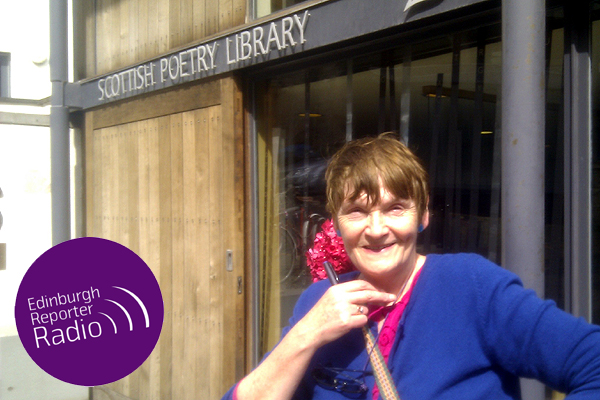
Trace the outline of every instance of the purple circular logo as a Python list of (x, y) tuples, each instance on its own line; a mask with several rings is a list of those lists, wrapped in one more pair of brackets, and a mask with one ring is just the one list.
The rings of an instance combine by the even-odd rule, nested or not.
[(117, 243), (104, 239), (87, 237), (68, 241), (55, 246), (40, 256), (27, 271), (19, 287), (15, 308), (16, 323), (20, 338), (27, 352), (37, 365), (52, 376), (68, 383), (85, 386), (103, 385), (123, 378), (139, 367), (148, 357), (156, 345), (162, 328), (164, 311), (160, 288), (152, 272), (143, 260), (132, 251)]

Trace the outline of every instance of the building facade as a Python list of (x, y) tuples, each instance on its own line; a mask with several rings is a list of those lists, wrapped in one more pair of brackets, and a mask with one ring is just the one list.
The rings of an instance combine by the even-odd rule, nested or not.
[[(508, 109), (502, 84), (516, 73), (503, 63), (506, 49), (519, 43), (507, 41), (506, 9), (496, 0), (314, 0), (310, 1), (222, 0), (99, 0), (80, 3), (74, 11), (76, 81), (67, 90), (72, 121), (84, 135), (85, 235), (113, 239), (137, 252), (147, 262), (159, 281), (165, 302), (165, 318), (161, 337), (152, 356), (135, 372), (117, 383), (94, 389), (95, 398), (179, 399), (218, 398), (275, 344), (299, 294), (311, 281), (305, 255), (325, 219), (323, 172), (329, 157), (348, 140), (393, 131), (418, 154), (431, 174), (431, 224), (418, 242), (422, 253), (474, 251), (508, 268), (515, 268), (507, 234), (507, 202), (517, 196), (506, 191), (506, 168), (511, 162), (502, 143), (504, 113)], [(529, 155), (543, 167), (539, 179), (541, 224), (534, 233), (542, 240), (541, 277), (531, 285), (569, 311), (600, 323), (600, 270), (599, 261), (600, 174), (599, 121), (600, 75), (600, 2), (546, 1), (540, 46), (531, 50), (543, 61), (542, 152)], [(516, 99), (509, 106), (528, 108)], [(534, 266), (516, 267), (526, 273)]]

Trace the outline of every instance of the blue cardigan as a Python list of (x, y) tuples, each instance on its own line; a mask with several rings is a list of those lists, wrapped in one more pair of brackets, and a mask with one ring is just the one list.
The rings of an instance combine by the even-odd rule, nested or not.
[[(443, 255), (428, 255), (420, 276), (414, 287), (409, 303), (401, 319), (389, 361), (389, 368), (402, 400), (445, 400), (520, 399), (519, 376), (538, 379), (553, 388), (566, 393), (569, 400), (600, 400), (600, 327), (589, 324), (558, 309), (554, 302), (540, 300), (532, 290), (525, 290), (517, 276), (475, 254), (447, 254)], [(295, 395), (296, 399), (346, 399), (341, 393), (319, 387), (312, 377), (312, 370), (319, 365), (362, 370), (368, 362), (361, 330), (356, 329), (337, 340), (324, 346), (317, 351)], [(308, 312), (329, 287), (328, 281), (321, 281), (310, 286), (301, 296), (297, 303), (288, 328), (284, 329), (283, 335)], [(371, 400), (374, 377), (367, 375), (366, 382), (369, 390), (363, 398)], [(339, 280), (355, 280), (357, 273), (342, 275)], [(233, 387), (223, 398), (232, 399)], [(375, 332), (376, 326), (371, 323), (371, 329)]]

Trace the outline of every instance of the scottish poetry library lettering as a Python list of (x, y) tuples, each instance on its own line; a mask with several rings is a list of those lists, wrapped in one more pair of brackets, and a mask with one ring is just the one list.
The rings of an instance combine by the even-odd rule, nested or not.
[(97, 81), (100, 94), (99, 101), (118, 98), (130, 92), (141, 92), (152, 89), (159, 84), (163, 87), (187, 81), (201, 78), (217, 70), (224, 71), (235, 66), (240, 63), (259, 57), (269, 58), (271, 53), (283, 51), (288, 48), (293, 48), (306, 42), (305, 35), (309, 14), (307, 9), (302, 15), (295, 14), (270, 23), (265, 25), (246, 30), (203, 44), (170, 55), (108, 76)]

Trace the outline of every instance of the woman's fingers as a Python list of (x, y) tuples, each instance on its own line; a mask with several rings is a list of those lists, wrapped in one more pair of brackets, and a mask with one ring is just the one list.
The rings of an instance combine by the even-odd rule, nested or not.
[(346, 291), (353, 291), (368, 290), (372, 290), (377, 291), (375, 287), (371, 284), (368, 282), (364, 280), (354, 280), (346, 282), (345, 282), (335, 286), (335, 287), (339, 288), (340, 287), (344, 287)]
[(365, 281), (352, 281), (346, 283), (340, 284), (330, 288), (328, 292), (335, 292), (344, 300), (351, 304), (361, 305), (365, 306), (372, 305), (384, 305), (396, 300), (396, 296), (393, 294), (377, 291), (372, 285)]
[(302, 320), (302, 324), (307, 331), (315, 335), (315, 339), (322, 345), (338, 338), (352, 329), (364, 326), (367, 322), (367, 317), (369, 310), (369, 306), (378, 306), (388, 304), (395, 300), (395, 295), (378, 291), (366, 281), (352, 281), (333, 286), (329, 289)]

